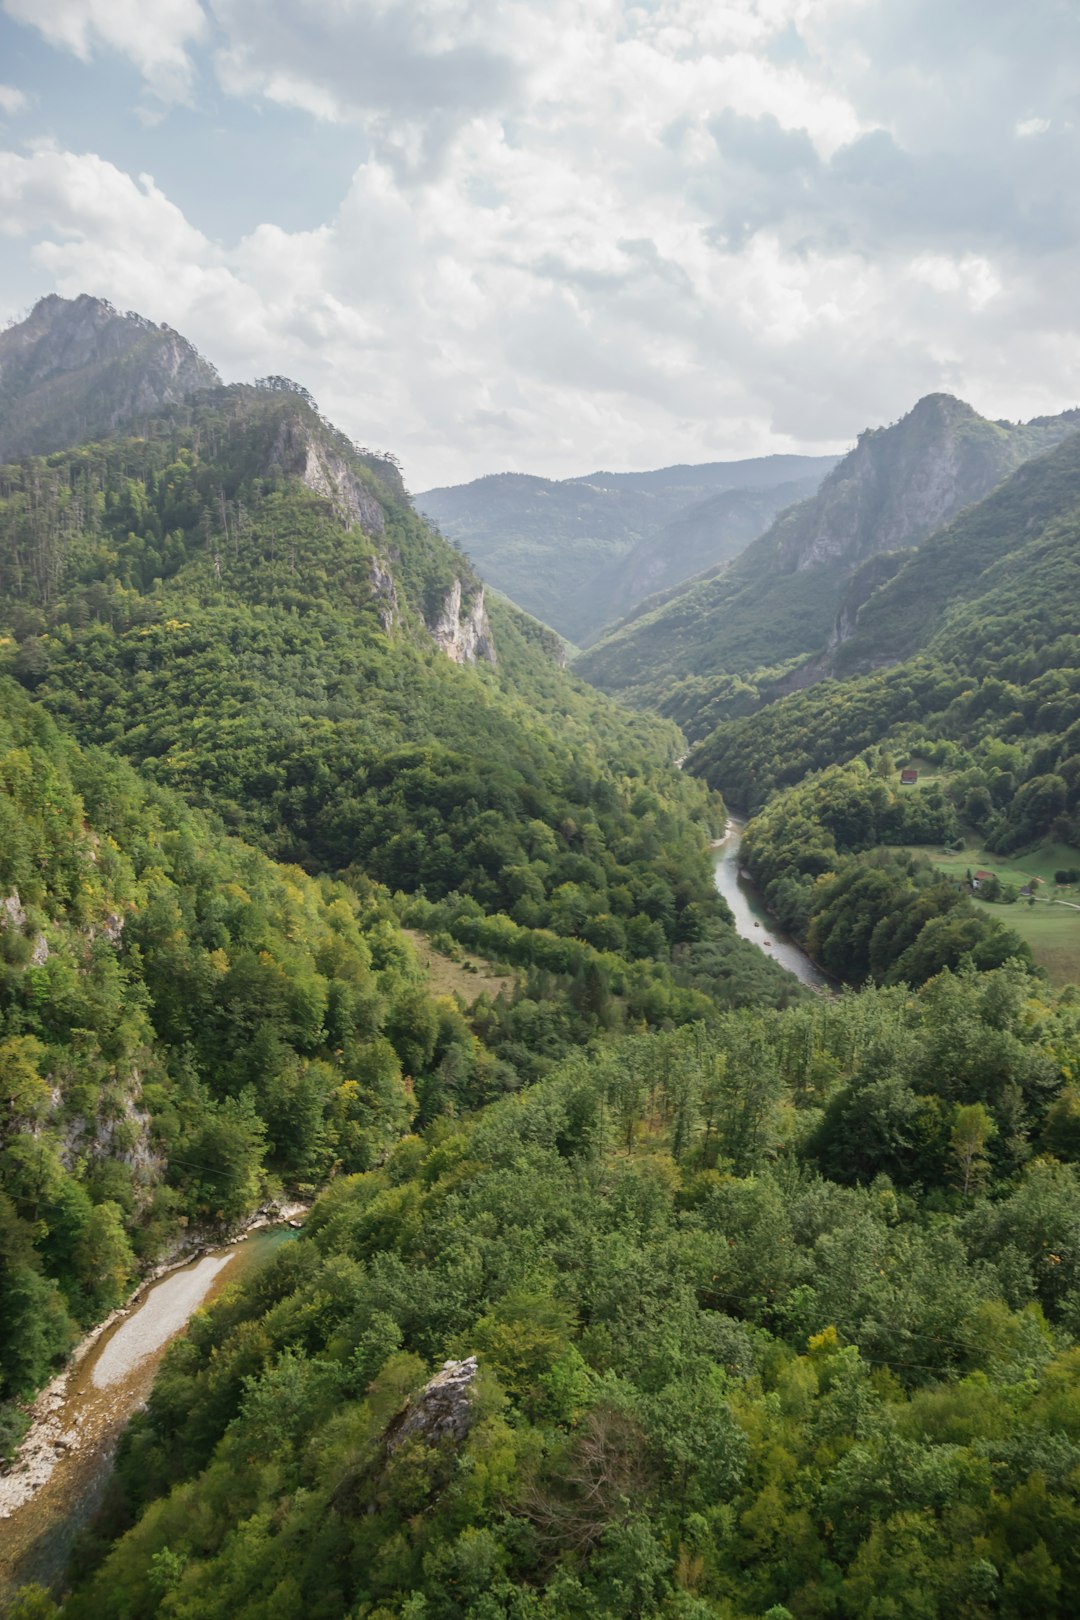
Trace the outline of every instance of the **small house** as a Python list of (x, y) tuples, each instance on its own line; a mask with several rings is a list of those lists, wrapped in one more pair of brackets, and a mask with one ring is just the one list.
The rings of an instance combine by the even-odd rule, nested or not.
[(912, 767), (905, 767), (900, 774), (900, 784), (903, 786), (915, 785), (918, 780), (918, 771)]
[(1028, 883), (1021, 886), (1019, 892), (1019, 896), (1022, 898), (1030, 898), (1033, 892), (1032, 885)]
[(972, 887), (977, 889), (985, 882), (989, 881), (994, 874), (984, 869), (977, 869), (973, 875), (972, 880)]

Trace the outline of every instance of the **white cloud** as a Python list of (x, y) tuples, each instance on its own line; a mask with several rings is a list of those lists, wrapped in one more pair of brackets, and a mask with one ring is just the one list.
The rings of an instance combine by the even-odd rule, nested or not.
[(1020, 139), (1046, 133), (1051, 127), (1051, 121), (1045, 118), (1037, 117), (1030, 117), (1018, 121), (1014, 127), (1015, 133)]
[[(232, 377), (291, 372), (353, 436), (398, 450), (418, 487), (508, 466), (559, 473), (841, 444), (867, 423), (895, 418), (923, 392), (948, 387), (997, 416), (1071, 404), (1079, 349), (1074, 299), (1080, 204), (1071, 187), (1079, 139), (1063, 112), (1072, 90), (1055, 63), (1066, 43), (1057, 25), (1028, 29), (1020, 50), (988, 0), (984, 49), (933, 20), (932, 0), (649, 0), (273, 0), (214, 0), (216, 69), (230, 94), (364, 131), (363, 158), (337, 211), (312, 230), (288, 231), (272, 220), (224, 245), (198, 231), (157, 185), (100, 159), (44, 147), (0, 156), (0, 230), (18, 236), (61, 292), (94, 291), (178, 326)], [(86, 53), (106, 40), (77, 0), (46, 0), (56, 39)], [(161, 39), (186, 63), (203, 15), (174, 0)], [(1034, 104), (1047, 112), (1039, 142), (1013, 138)], [(273, 165), (280, 122), (267, 113), (265, 161)]]
[(3, 8), (13, 20), (35, 27), (50, 43), (88, 61), (103, 47), (128, 56), (154, 93), (166, 100), (186, 99), (190, 92), (192, 75), (190, 48), (205, 38), (208, 30), (207, 20), (198, 0), (3, 0)]
[(29, 106), (29, 100), (26, 94), (18, 88), (5, 84), (0, 84), (0, 112), (9, 117), (17, 116)]

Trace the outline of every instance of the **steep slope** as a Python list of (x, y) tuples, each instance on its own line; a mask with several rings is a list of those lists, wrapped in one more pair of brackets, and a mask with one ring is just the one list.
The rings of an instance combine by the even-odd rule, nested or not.
[[(416, 1031), (446, 1013), (425, 995), (419, 966), (384, 897), (281, 868), (102, 750), (80, 750), (12, 681), (0, 680), (0, 1372), (0, 1457), (19, 1427), (13, 1398), (31, 1391), (82, 1329), (120, 1302), (139, 1268), (179, 1238), (189, 1222), (221, 1229), (288, 1184), (323, 1180), (335, 1164), (366, 1169), (407, 1129), (415, 1113)], [(461, 1041), (461, 1019), (456, 1016), (445, 1038)]]
[(107, 301), (83, 295), (69, 301), (51, 294), (38, 302), (25, 320), (0, 334), (0, 463), (94, 439), (140, 424), (167, 407), (219, 382), (216, 370), (179, 334), (130, 312), (121, 316)]
[(860, 571), (878, 556), (914, 546), (960, 510), (982, 498), (1022, 462), (1059, 442), (1076, 424), (1067, 416), (1019, 426), (989, 422), (949, 395), (925, 397), (900, 423), (861, 434), (857, 447), (828, 475), (816, 497), (784, 514), (731, 565), (692, 582), (656, 610), (623, 626), (577, 661), (577, 672), (606, 690), (618, 691), (636, 702), (664, 707), (681, 681), (709, 682), (776, 666), (818, 652), (826, 644)]
[[(1043, 771), (1079, 714), (1080, 634), (1080, 433), (1073, 433), (1051, 452), (1020, 467), (1004, 485), (905, 558), (896, 574), (869, 598), (838, 658), (854, 668), (805, 692), (794, 693), (714, 728), (692, 754), (687, 767), (730, 791), (736, 803), (761, 805), (776, 787), (796, 784), (809, 772), (849, 758), (884, 740), (899, 749), (925, 739), (984, 745), (1006, 734), (1013, 754), (1009, 800), (1028, 774), (1021, 760)], [(873, 673), (859, 668), (885, 661), (891, 666)], [(1061, 759), (1077, 751), (1070, 741)]]
[(657, 531), (645, 537), (622, 562), (612, 583), (609, 623), (626, 618), (654, 594), (675, 588), (690, 578), (733, 559), (767, 529), (778, 513), (814, 495), (821, 481), (820, 475), (781, 483), (762, 489), (731, 489), (715, 494), (683, 511)]
[[(640, 596), (726, 558), (759, 533), (779, 508), (799, 495), (771, 500), (766, 492), (804, 478), (814, 489), (836, 459), (778, 455), (735, 462), (678, 466), (641, 473), (596, 473), (580, 478), (556, 481), (520, 474), (492, 475), (464, 485), (425, 491), (416, 501), (453, 542), (467, 551), (490, 583), (576, 644), (585, 644), (638, 600), (636, 578), (644, 575)], [(667, 533), (667, 524), (725, 490), (747, 492), (747, 498)], [(639, 545), (646, 550), (625, 570)]]
[(277, 387), (219, 389), (171, 412), (146, 436), (57, 454), (0, 472), (0, 622), (11, 634), (3, 653), (17, 677), (85, 740), (109, 744), (158, 781), (219, 812), (232, 829), (273, 855), (321, 872), (355, 868), (403, 892), (435, 901), (456, 893), (475, 914), (505, 914), (522, 966), (540, 957), (560, 974), (599, 974), (596, 1003), (606, 1017), (711, 1016), (703, 990), (731, 998), (790, 996), (793, 987), (733, 935), (711, 883), (707, 825), (716, 813), (702, 789), (667, 767), (681, 740), (666, 721), (638, 722), (564, 672), (558, 638), (512, 608), (495, 603), (489, 617), (482, 586), (467, 562), (416, 516), (392, 464), (356, 453), (296, 391)]
[(896, 572), (868, 599), (839, 655), (873, 666), (888, 656), (888, 667), (825, 680), (772, 702), (759, 690), (755, 712), (722, 720), (692, 753), (686, 766), (756, 814), (742, 845), (749, 869), (776, 915), (829, 971), (860, 982), (869, 974), (884, 982), (917, 981), (964, 956), (975, 965), (1002, 959), (1002, 924), (1012, 930), (1014, 954), (1030, 952), (1058, 983), (1074, 982), (1080, 972), (1080, 921), (1073, 884), (1080, 862), (1080, 436), (1074, 432), (1054, 450), (1020, 467), (1002, 487), (901, 558)]

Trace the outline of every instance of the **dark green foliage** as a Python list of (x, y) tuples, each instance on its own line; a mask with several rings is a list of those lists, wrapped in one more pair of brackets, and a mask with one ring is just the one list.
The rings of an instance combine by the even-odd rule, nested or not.
[[(1077, 1008), (1030, 999), (1031, 981), (1014, 971), (941, 977), (922, 992), (872, 991), (775, 1013), (730, 1013), (712, 1037), (699, 1028), (639, 1038), (578, 1055), (525, 1095), (401, 1145), (380, 1170), (342, 1181), (317, 1203), (306, 1234), (178, 1344), (125, 1444), (111, 1515), (130, 1525), (62, 1609), (73, 1620), (161, 1614), (200, 1620), (243, 1614), (461, 1619), (761, 1615), (1068, 1617), (1075, 1610), (1080, 1424), (1080, 1185), (1073, 1162), (1029, 1157), (1061, 1084), (1058, 1053), (1077, 1050)], [(472, 1426), (464, 1441), (385, 1443), (403, 1406), (446, 1355), (480, 1357)]]
[(420, 1079), (413, 1027), (438, 1016), (385, 898), (280, 868), (105, 753), (79, 751), (9, 680), (0, 687), (0, 1247), (0, 1395), (29, 1393), (83, 1327), (122, 1300), (142, 1259), (156, 1254), (183, 1221), (233, 1222), (282, 1182), (317, 1182), (334, 1167), (366, 1167), (407, 1127), (413, 1112), (400, 1065)]

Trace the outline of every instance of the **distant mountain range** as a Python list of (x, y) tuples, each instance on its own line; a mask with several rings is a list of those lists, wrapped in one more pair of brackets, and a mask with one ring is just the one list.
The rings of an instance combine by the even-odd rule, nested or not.
[(675, 466), (644, 472), (599, 472), (559, 482), (516, 472), (487, 476), (462, 485), (428, 490), (416, 496), (417, 507), (437, 523), (446, 537), (466, 551), (489, 582), (577, 645), (585, 645), (649, 594), (678, 584), (696, 573), (732, 558), (767, 527), (779, 511), (813, 493), (835, 462), (835, 457), (776, 455), (737, 461)]
[[(924, 397), (899, 423), (863, 433), (854, 449), (830, 471), (815, 496), (786, 511), (730, 565), (722, 564), (634, 613), (577, 661), (576, 670), (589, 681), (638, 703), (667, 710), (694, 735), (703, 735), (714, 688), (762, 670), (793, 685), (811, 683), (844, 661), (839, 649), (863, 626), (874, 622), (873, 598), (925, 538), (991, 492), (1020, 465), (1056, 445), (1080, 426), (1080, 411), (1020, 424), (989, 421), (950, 395)], [(859, 656), (866, 664), (883, 660), (890, 644), (876, 632), (859, 638)]]

